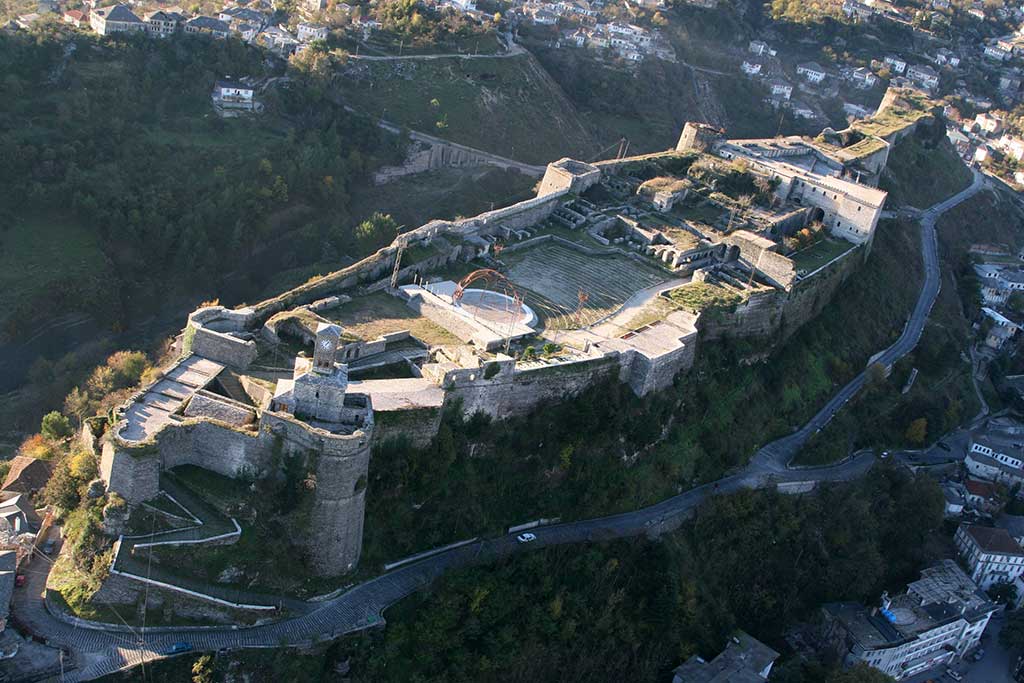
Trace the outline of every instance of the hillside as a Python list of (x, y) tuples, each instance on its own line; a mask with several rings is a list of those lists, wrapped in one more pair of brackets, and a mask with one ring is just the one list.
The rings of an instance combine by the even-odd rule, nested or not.
[(513, 56), (471, 59), (449, 58), (422, 60), (350, 61), (337, 78), (340, 96), (358, 111), (476, 148), (530, 163), (541, 164), (566, 156), (589, 159), (598, 151), (595, 140), (580, 120), (578, 112), (547, 73), (530, 54)]

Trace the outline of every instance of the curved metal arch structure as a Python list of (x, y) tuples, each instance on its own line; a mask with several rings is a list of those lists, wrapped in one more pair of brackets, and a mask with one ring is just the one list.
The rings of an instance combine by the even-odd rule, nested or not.
[(475, 270), (460, 280), (452, 296), (452, 302), (457, 305), (468, 287), (475, 283), (500, 287), (501, 293), (513, 299), (520, 308), (524, 300), (509, 279), (502, 272), (487, 268)]
[(515, 315), (523, 310), (523, 297), (508, 278), (502, 272), (489, 268), (475, 270), (461, 279), (452, 295), (452, 304), (458, 307), (466, 291), (471, 285), (476, 284), (485, 291), (489, 288), (504, 296), (504, 300), (511, 303), (506, 310), (508, 314), (508, 330), (506, 334), (505, 349), (507, 354), (516, 322)]

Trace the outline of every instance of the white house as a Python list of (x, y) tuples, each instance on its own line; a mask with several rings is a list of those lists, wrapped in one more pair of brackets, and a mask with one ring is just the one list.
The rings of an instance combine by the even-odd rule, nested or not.
[(939, 83), (939, 75), (930, 65), (914, 65), (907, 68), (906, 76), (922, 87), (930, 90), (938, 87)]
[(761, 73), (763, 66), (761, 63), (744, 60), (741, 66), (741, 69), (743, 73), (749, 76), (754, 76)]
[(787, 100), (791, 99), (793, 86), (782, 78), (777, 77), (770, 80), (768, 84), (772, 96)]
[(155, 10), (144, 15), (146, 30), (150, 34), (163, 37), (176, 33), (183, 18), (180, 14), (162, 10)]
[(252, 111), (255, 107), (254, 90), (252, 86), (229, 80), (216, 81), (211, 98), (216, 108), (220, 110)]
[(975, 116), (973, 123), (969, 122), (965, 127), (969, 130), (977, 125), (978, 130), (988, 136), (998, 135), (1003, 129), (1003, 121), (1000, 117), (993, 114), (986, 113), (982, 113)]
[(768, 44), (761, 40), (754, 40), (749, 42), (748, 51), (758, 56), (764, 56), (770, 49)]
[(996, 44), (984, 46), (984, 56), (989, 59), (1001, 62), (1010, 58), (1011, 53)]
[(866, 67), (860, 67), (850, 72), (850, 79), (856, 87), (863, 89), (869, 89), (874, 87), (878, 83), (879, 77)]
[(797, 66), (797, 74), (803, 76), (809, 83), (819, 83), (823, 81), (827, 74), (825, 70), (820, 65), (815, 62), (805, 62)]
[(137, 16), (131, 10), (127, 5), (120, 4), (91, 10), (89, 17), (90, 25), (95, 32), (101, 35), (108, 35), (119, 32), (127, 32), (142, 31), (146, 29), (146, 24)]
[(903, 74), (907, 67), (907, 62), (898, 56), (890, 54), (885, 56), (884, 61), (891, 71), (898, 74)]
[(306, 43), (315, 40), (326, 40), (328, 36), (329, 30), (327, 26), (305, 23), (298, 23), (297, 30), (297, 37), (300, 42)]
[(884, 592), (879, 605), (870, 607), (860, 603), (848, 602), (828, 603), (822, 607), (824, 639), (848, 662), (861, 662), (899, 680), (913, 676), (933, 668), (955, 663), (976, 647), (992, 615), (998, 608), (952, 560), (947, 559), (923, 570), (920, 579), (908, 584), (906, 593), (892, 597)]
[(1024, 550), (1006, 529), (963, 524), (958, 528), (954, 539), (958, 552), (968, 566), (972, 580), (981, 588), (986, 590), (999, 583), (1012, 583), (1024, 573)]
[(808, 119), (814, 119), (816, 115), (815, 111), (808, 105), (804, 102), (796, 101), (791, 104), (790, 109), (795, 118)]
[(969, 473), (976, 477), (1010, 486), (1024, 482), (1024, 439), (1013, 434), (999, 434), (990, 432), (977, 435), (973, 438), (965, 456), (964, 464)]

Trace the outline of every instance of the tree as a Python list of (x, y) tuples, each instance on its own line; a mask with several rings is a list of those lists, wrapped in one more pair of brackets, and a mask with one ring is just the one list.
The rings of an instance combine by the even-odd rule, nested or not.
[(19, 448), (18, 454), (27, 457), (46, 460), (51, 459), (56, 455), (57, 450), (53, 442), (44, 437), (42, 434), (36, 434), (25, 439)]
[(192, 679), (193, 683), (213, 683), (214, 679), (213, 660), (212, 655), (203, 655), (192, 665)]
[(1013, 610), (1009, 615), (999, 635), (999, 639), (1001, 644), (1008, 649), (1015, 650), (1024, 648), (1024, 610)]
[(361, 249), (367, 252), (371, 252), (391, 242), (397, 235), (398, 227), (391, 215), (375, 212), (369, 219), (365, 220), (355, 228), (355, 235)]
[(64, 403), (64, 411), (75, 419), (76, 425), (80, 427), (84, 418), (91, 410), (91, 401), (87, 392), (75, 387), (71, 391), (66, 397)]
[(880, 389), (886, 385), (887, 379), (886, 367), (882, 363), (875, 362), (868, 367), (866, 373), (866, 386), (869, 391), (874, 391)]
[(927, 418), (922, 417), (911, 422), (906, 431), (905, 438), (908, 442), (915, 444), (923, 444), (927, 436), (928, 424)]
[(1016, 603), (1017, 597), (1017, 590), (1015, 585), (1009, 582), (998, 582), (991, 586), (987, 592), (989, 596), (993, 601), (1006, 605), (1012, 605)]
[(41, 424), (41, 433), (47, 440), (58, 441), (70, 436), (73, 432), (70, 422), (67, 417), (56, 411), (52, 411), (43, 417)]

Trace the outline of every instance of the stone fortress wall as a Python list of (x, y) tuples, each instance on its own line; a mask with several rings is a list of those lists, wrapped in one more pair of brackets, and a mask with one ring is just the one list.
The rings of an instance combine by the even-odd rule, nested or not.
[(360, 556), (366, 482), (373, 432), (372, 410), (367, 409), (362, 428), (351, 434), (339, 434), (316, 428), (285, 413), (264, 410), (256, 431), (242, 429), (207, 418), (190, 418), (166, 424), (154, 437), (138, 443), (126, 441), (118, 436), (116, 426), (101, 444), (100, 475), (109, 491), (116, 492), (132, 506), (155, 497), (158, 493), (160, 471), (183, 465), (192, 465), (232, 478), (243, 476), (264, 476), (275, 466), (274, 457), (302, 458), (307, 467), (315, 469), (316, 482), (311, 522), (302, 539), (317, 572), (324, 575), (337, 575), (354, 567)]
[[(816, 184), (805, 184), (807, 173), (795, 173), (779, 179), (785, 198), (803, 203), (782, 219), (804, 222), (816, 207), (853, 226), (848, 234), (838, 227), (835, 234), (862, 245), (810, 276), (797, 277), (792, 261), (767, 247), (758, 236), (733, 233), (725, 241), (732, 255), (757, 270), (759, 279), (775, 286), (772, 291), (754, 291), (733, 313), (694, 317), (678, 312), (662, 325), (586, 345), (586, 351), (569, 361), (519, 366), (515, 360), (499, 353), (496, 360), (440, 364), (422, 373), (442, 389), (444, 405), (459, 401), (465, 414), (481, 411), (498, 419), (529, 412), (543, 405), (569, 399), (595, 384), (611, 380), (627, 383), (638, 397), (663, 389), (693, 365), (698, 341), (710, 341), (726, 336), (748, 336), (778, 341), (785, 338), (820, 311), (862, 260), (854, 256), (868, 251), (885, 193), (838, 179), (812, 179)], [(317, 485), (310, 528), (304, 540), (320, 574), (339, 574), (355, 566), (361, 547), (368, 464), (373, 441), (406, 435), (418, 445), (428, 442), (439, 426), (440, 409), (409, 405), (409, 420), (394, 411), (376, 431), (372, 407), (365, 395), (365, 423), (351, 434), (331, 433), (273, 408), (273, 396), (260, 395), (256, 429), (233, 426), (206, 416), (179, 418), (163, 426), (154, 436), (136, 444), (124, 441), (116, 428), (102, 447), (101, 478), (132, 505), (157, 495), (160, 470), (188, 463), (231, 477), (266, 472), (277, 452), (303, 458), (316, 475)], [(629, 162), (678, 153), (671, 151), (592, 164), (566, 159), (548, 165), (535, 198), (470, 218), (453, 221), (432, 221), (397, 238), (395, 242), (355, 264), (251, 306), (232, 311), (219, 307), (202, 308), (190, 315), (182, 343), (184, 351), (243, 371), (256, 358), (256, 336), (269, 333), (264, 326), (274, 315), (304, 306), (313, 312), (322, 300), (340, 300), (346, 293), (388, 288), (400, 252), (419, 243), (432, 246), (434, 255), (399, 270), (399, 281), (405, 282), (451, 262), (469, 260), (488, 251), (493, 239), (543, 222), (564, 203)], [(722, 132), (706, 126), (687, 124), (677, 149), (722, 153)], [(830, 199), (808, 189), (820, 186), (835, 195)]]

